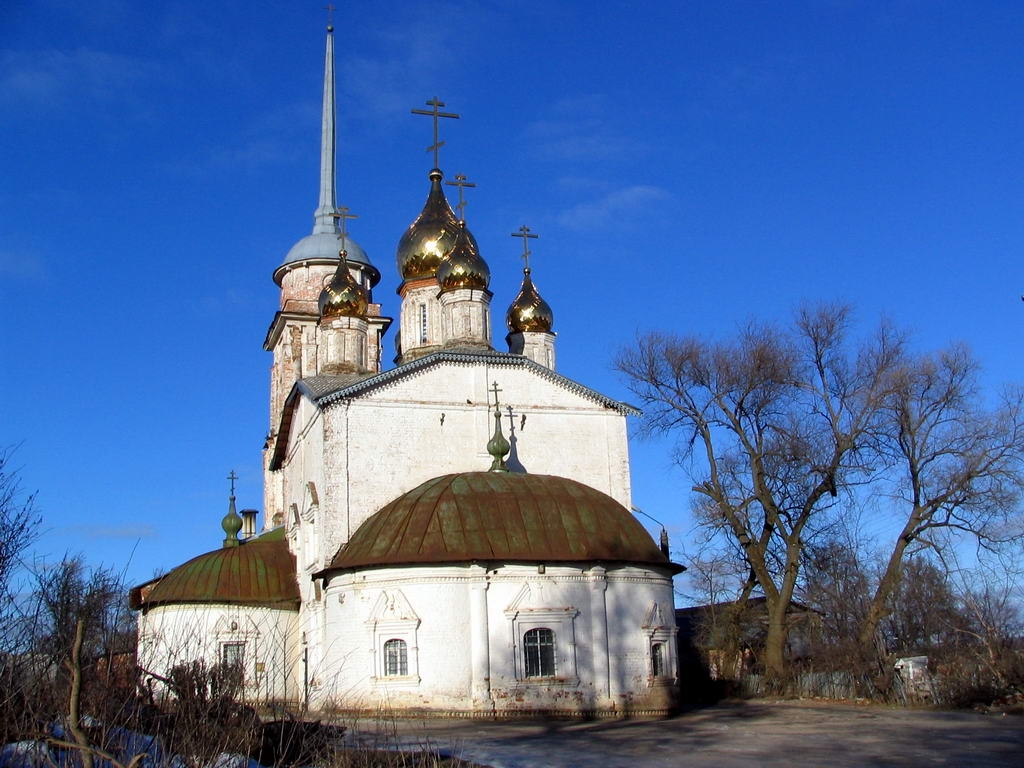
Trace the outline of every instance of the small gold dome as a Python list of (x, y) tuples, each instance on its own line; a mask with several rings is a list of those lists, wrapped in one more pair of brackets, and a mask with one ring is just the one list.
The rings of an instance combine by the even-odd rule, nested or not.
[(553, 313), (549, 304), (540, 296), (532, 282), (529, 268), (525, 268), (523, 281), (521, 289), (509, 308), (506, 317), (507, 328), (514, 333), (529, 331), (534, 332), (551, 332), (553, 324)]
[(368, 306), (368, 299), (366, 290), (356, 281), (349, 270), (346, 254), (343, 250), (340, 255), (341, 261), (334, 275), (321, 292), (318, 301), (319, 312), (322, 319), (345, 316), (352, 317), (365, 317)]
[(437, 279), (442, 292), (463, 288), (487, 290), (490, 278), (489, 267), (480, 255), (464, 221), (459, 221), (460, 229), (451, 252), (443, 260), (437, 270)]
[[(431, 187), (423, 210), (402, 236), (397, 251), (397, 265), (400, 276), (405, 280), (436, 276), (439, 267), (445, 256), (454, 246), (459, 230), (458, 222), (444, 194), (441, 182), (444, 174), (439, 170), (434, 168), (429, 175)], [(467, 236), (475, 251), (477, 242), (467, 230)]]

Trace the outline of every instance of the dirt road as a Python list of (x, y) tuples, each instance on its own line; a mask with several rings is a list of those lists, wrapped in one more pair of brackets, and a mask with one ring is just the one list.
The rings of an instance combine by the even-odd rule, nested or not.
[[(571, 722), (555, 721), (503, 722), (393, 720), (384, 726), (404, 745), (415, 747), (427, 744), (470, 761), (496, 768), (652, 768), (686, 766), (697, 768), (731, 768), (735, 766), (948, 766), (1024, 766), (1024, 717), (985, 715), (969, 712), (940, 712), (816, 702), (785, 702), (763, 700), (722, 705), (689, 712), (667, 720)], [(362, 724), (363, 739), (371, 739), (369, 724)]]

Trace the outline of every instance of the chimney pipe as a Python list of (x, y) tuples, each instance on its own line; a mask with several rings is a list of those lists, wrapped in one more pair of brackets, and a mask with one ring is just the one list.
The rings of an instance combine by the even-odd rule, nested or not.
[(240, 514), (242, 519), (242, 524), (241, 535), (243, 539), (247, 539), (256, 535), (256, 519), (259, 511), (252, 509), (243, 509)]

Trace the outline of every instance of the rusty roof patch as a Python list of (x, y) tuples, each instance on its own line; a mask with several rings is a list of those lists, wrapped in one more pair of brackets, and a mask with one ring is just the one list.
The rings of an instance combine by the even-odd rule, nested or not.
[(281, 531), (272, 531), (263, 536), (241, 542), (239, 546), (222, 548), (199, 556), (173, 569), (164, 576), (133, 588), (130, 593), (132, 608), (146, 610), (158, 605), (204, 603), (234, 604), (273, 607), (297, 611), (300, 599), (297, 582), (295, 561)]
[(610, 562), (654, 565), (676, 570), (643, 527), (617, 500), (574, 480), (555, 476), (492, 472), (471, 472), (448, 475), (429, 480), (386, 505), (362, 524), (347, 544), (340, 549), (325, 572), (377, 566), (477, 561), (558, 562)]

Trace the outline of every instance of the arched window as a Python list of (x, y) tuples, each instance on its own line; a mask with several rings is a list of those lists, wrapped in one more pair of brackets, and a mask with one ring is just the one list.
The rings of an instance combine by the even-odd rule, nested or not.
[(666, 675), (665, 666), (665, 648), (663, 643), (657, 642), (651, 645), (651, 652), (652, 674), (655, 677), (662, 677)]
[(385, 676), (404, 676), (408, 675), (408, 668), (407, 645), (405, 641), (400, 639), (390, 639), (384, 643), (384, 672)]
[(554, 632), (547, 628), (537, 628), (526, 631), (523, 640), (525, 667), (525, 674), (527, 678), (536, 677), (551, 677), (555, 675), (555, 641)]

